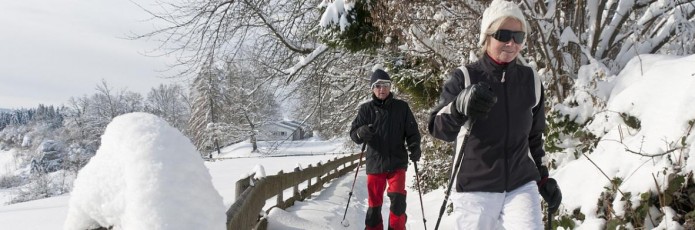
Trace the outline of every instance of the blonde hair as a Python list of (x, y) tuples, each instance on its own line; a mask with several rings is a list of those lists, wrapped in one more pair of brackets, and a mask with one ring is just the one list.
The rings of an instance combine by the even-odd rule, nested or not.
[[(480, 51), (479, 56), (481, 56), (486, 53), (488, 45), (489, 45), (489, 39), (491, 39), (490, 35), (497, 31), (501, 25), (507, 21), (508, 20), (513, 20), (518, 21), (521, 25), (523, 33), (524, 31), (527, 35), (528, 33), (526, 26), (526, 23), (515, 17), (510, 16), (506, 16), (500, 18), (496, 20), (486, 29), (484, 33), (487, 35), (481, 47), (480, 46)], [(525, 45), (525, 40), (522, 44), (522, 46)]]

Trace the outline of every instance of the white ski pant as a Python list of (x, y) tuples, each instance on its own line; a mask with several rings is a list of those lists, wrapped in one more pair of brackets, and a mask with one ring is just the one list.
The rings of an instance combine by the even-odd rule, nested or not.
[(450, 197), (453, 204), (457, 230), (468, 230), (472, 229), (483, 230), (493, 230), (504, 229), (508, 230), (519, 229), (528, 230), (543, 229), (541, 205), (541, 200), (536, 181), (532, 181), (512, 191), (500, 193), (484, 192), (455, 192)]

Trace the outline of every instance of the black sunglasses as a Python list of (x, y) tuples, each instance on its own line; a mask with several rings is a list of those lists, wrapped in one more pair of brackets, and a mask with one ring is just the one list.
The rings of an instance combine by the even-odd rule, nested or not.
[(494, 32), (496, 33), (491, 34), (492, 37), (499, 41), (504, 43), (508, 42), (512, 39), (514, 39), (515, 43), (520, 44), (524, 42), (525, 34), (525, 32), (519, 31), (514, 31), (501, 29)]

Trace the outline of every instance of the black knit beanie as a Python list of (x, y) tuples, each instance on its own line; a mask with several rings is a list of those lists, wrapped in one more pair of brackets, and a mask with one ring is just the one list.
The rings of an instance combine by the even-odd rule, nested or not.
[(379, 80), (386, 81), (390, 81), (391, 80), (388, 74), (384, 71), (380, 69), (376, 69), (372, 74), (370, 80), (370, 86), (371, 88), (374, 84), (376, 82)]

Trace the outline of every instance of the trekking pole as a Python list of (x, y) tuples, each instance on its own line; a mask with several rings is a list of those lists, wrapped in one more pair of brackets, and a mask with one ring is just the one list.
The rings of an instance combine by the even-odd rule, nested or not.
[(360, 155), (358, 164), (356, 168), (355, 175), (349, 195), (348, 201), (346, 206), (344, 214), (343, 219), (341, 222), (341, 223), (344, 227), (348, 227), (350, 224), (348, 223), (350, 222), (345, 219), (349, 205), (351, 197), (353, 193), (353, 191), (358, 173), (360, 166), (361, 166), (362, 158), (366, 148), (366, 143), (367, 142), (363, 143)]
[(463, 155), (463, 151), (465, 147), (473, 127), (475, 120), (470, 120), (468, 129), (463, 139), (462, 144), (459, 151), (456, 155), (459, 157), (451, 160), (456, 162), (449, 180), (446, 193), (445, 192), (445, 197), (441, 206), (438, 218), (435, 226), (435, 230), (437, 230), (440, 224), (442, 216), (446, 207), (447, 202), (450, 194), (453, 183), (455, 178), (458, 173), (462, 160)]
[(417, 166), (417, 162), (413, 162), (416, 175), (416, 180), (419, 197), (420, 202), (421, 206), (421, 210), (423, 219), (424, 229), (427, 230), (426, 217), (425, 219), (424, 207), (422, 199), (422, 195), (420, 187), (419, 174), (418, 168)]
[(548, 216), (547, 225), (547, 229), (550, 230), (552, 229), (552, 214), (550, 208), (548, 208), (548, 213), (547, 218)]

